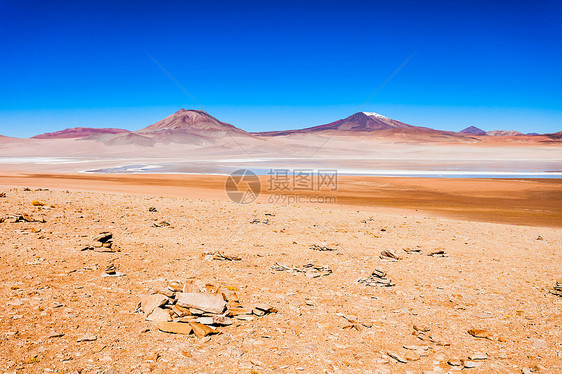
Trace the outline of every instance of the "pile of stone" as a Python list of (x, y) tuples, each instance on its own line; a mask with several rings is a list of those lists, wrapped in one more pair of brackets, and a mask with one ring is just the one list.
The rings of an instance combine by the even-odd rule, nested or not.
[(369, 286), (390, 287), (395, 285), (391, 280), (386, 277), (388, 275), (384, 271), (379, 269), (375, 269), (371, 275), (367, 278), (360, 278), (357, 282), (364, 285)]
[(328, 247), (327, 245), (323, 244), (314, 244), (310, 246), (310, 249), (318, 251), (336, 251), (337, 249), (338, 248), (332, 247)]
[(397, 261), (401, 259), (393, 250), (383, 250), (380, 254), (380, 256), (379, 256), (382, 260), (391, 261)]
[(1, 192), (0, 194), (0, 198), (5, 198), (6, 197), (6, 193), (5, 192)]
[(82, 248), (81, 251), (93, 250), (99, 252), (118, 252), (121, 250), (116, 246), (114, 246), (113, 234), (109, 232), (103, 232), (93, 238), (93, 243)]
[(111, 264), (107, 266), (103, 274), (102, 273), (102, 277), (121, 277), (127, 275), (116, 270), (115, 265)]
[(218, 328), (223, 326), (232, 325), (235, 320), (242, 321), (248, 321), (267, 314), (278, 312), (275, 308), (267, 304), (259, 303), (244, 307), (240, 302), (236, 292), (226, 290), (224, 291), (218, 286), (191, 281), (184, 284), (178, 281), (173, 281), (168, 283), (167, 287), (155, 290), (153, 294), (145, 296), (138, 305), (137, 311), (144, 313), (146, 320), (157, 323), (158, 330), (165, 332), (188, 335), (193, 333), (199, 338), (219, 332)]
[(330, 275), (333, 271), (327, 266), (322, 266), (316, 265), (309, 263), (302, 266), (301, 267), (297, 266), (289, 266), (280, 264), (276, 262), (274, 266), (271, 267), (271, 270), (276, 271), (286, 271), (291, 272), (294, 274), (301, 274), (311, 278), (316, 278)]
[(550, 291), (550, 293), (557, 296), (562, 297), (562, 281), (557, 281), (554, 287), (553, 286), (553, 290)]
[(26, 222), (31, 223), (36, 222), (43, 223), (47, 222), (43, 218), (39, 219), (34, 218), (30, 215), (24, 213), (22, 214), (16, 214), (8, 215), (4, 217), (0, 217), (0, 223), (4, 222), (11, 223), (17, 223)]

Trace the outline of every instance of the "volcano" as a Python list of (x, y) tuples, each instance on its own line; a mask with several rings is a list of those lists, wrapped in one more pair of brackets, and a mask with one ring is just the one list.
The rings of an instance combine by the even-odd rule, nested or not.
[(250, 135), (247, 132), (232, 125), (221, 121), (201, 110), (191, 110), (181, 109), (171, 115), (151, 125), (135, 132), (139, 134), (156, 133), (161, 132), (166, 133), (171, 137), (175, 132), (182, 133), (193, 133), (201, 135), (203, 134), (207, 135), (212, 134)]
[(486, 132), (483, 130), (474, 126), (470, 126), (460, 131), (460, 133), (472, 135), (486, 135)]

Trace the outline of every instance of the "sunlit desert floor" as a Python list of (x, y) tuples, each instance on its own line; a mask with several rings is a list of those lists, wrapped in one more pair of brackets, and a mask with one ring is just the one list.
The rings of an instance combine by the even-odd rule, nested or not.
[[(556, 373), (562, 371), (562, 298), (551, 293), (562, 276), (562, 230), (552, 217), (559, 216), (560, 184), (554, 181), (488, 181), (389, 179), (343, 179), (338, 188), (338, 204), (283, 205), (266, 203), (268, 194), (261, 196), (262, 202), (242, 205), (227, 201), (219, 176), (188, 180), (185, 176), (81, 176), (75, 175), (7, 176), (0, 179), (0, 211), (5, 220), (0, 225), (0, 370), (6, 373), (76, 372), (80, 373), (195, 372), (213, 373), (324, 372), (357, 373), (449, 372), (454, 371), (515, 373), (526, 372)], [(226, 293), (236, 292), (243, 307), (265, 302), (278, 311), (248, 320), (233, 318), (233, 324), (217, 328), (219, 334), (202, 337), (165, 333), (135, 309), (143, 297), (175, 280), (220, 286)], [(104, 230), (113, 233), (116, 252), (80, 251)], [(301, 267), (307, 264), (325, 266), (333, 272), (316, 278), (298, 272), (278, 271), (279, 265)], [(369, 277), (376, 268), (384, 271), (394, 287), (367, 286), (356, 281)], [(393, 262), (379, 257), (383, 250), (392, 250), (400, 259)], [(239, 262), (212, 259), (216, 253), (240, 257)], [(111, 263), (123, 277), (102, 277)], [(19, 213), (45, 222), (13, 222)], [(336, 250), (319, 251), (309, 248), (316, 243)], [(444, 251), (446, 257), (428, 255), (435, 251)], [(33, 207), (34, 199), (46, 205)], [(165, 220), (170, 226), (155, 226)]]

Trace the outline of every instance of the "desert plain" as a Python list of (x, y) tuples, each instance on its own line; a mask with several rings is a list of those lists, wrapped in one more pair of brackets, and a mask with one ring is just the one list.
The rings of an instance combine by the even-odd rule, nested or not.
[[(408, 178), (340, 177), (336, 204), (268, 204), (266, 190), (255, 203), (242, 205), (229, 200), (224, 191), (224, 176), (148, 175), (29, 174), (6, 171), (1, 178), (0, 262), (2, 282), (0, 293), (0, 367), (3, 373), (188, 373), (269, 372), (292, 373), (442, 373), (462, 371), (489, 373), (556, 373), (562, 371), (562, 299), (553, 288), (561, 280), (562, 236), (559, 180), (511, 180)], [(228, 299), (227, 323), (208, 334), (176, 334), (162, 331), (162, 322), (148, 321), (155, 308), (164, 311), (165, 319), (186, 326), (205, 315), (195, 309), (181, 317), (171, 311), (186, 287), (195, 292), (216, 293)], [(91, 245), (102, 232), (112, 233), (113, 248)], [(147, 306), (147, 297), (166, 298), (166, 306)], [(255, 309), (264, 303), (270, 310)]]

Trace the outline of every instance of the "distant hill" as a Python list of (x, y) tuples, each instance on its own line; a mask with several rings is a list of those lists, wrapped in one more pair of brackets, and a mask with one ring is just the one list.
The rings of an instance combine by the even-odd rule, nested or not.
[(468, 134), (473, 135), (486, 135), (486, 132), (483, 130), (474, 126), (470, 126), (460, 131), (460, 133)]
[(494, 130), (492, 131), (488, 131), (486, 134), (486, 135), (491, 136), (515, 136), (526, 135), (522, 133), (517, 131), (511, 130)]
[(54, 132), (46, 133), (37, 135), (32, 137), (34, 139), (52, 139), (75, 138), (81, 138), (86, 137), (97, 134), (118, 134), (131, 132), (125, 129), (109, 128), (96, 128), (78, 127), (70, 128)]

